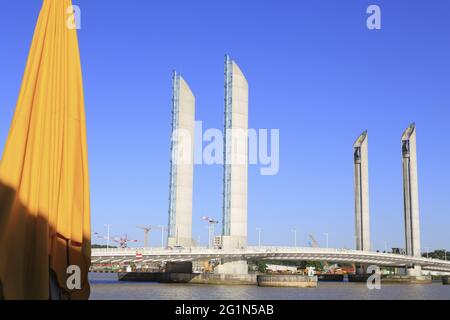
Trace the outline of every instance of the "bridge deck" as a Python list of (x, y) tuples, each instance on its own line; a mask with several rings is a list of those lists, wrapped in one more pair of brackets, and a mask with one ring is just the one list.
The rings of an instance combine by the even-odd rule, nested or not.
[[(113, 248), (107, 249), (92, 249), (92, 263), (99, 263), (122, 262), (135, 262), (139, 261), (148, 262), (177, 261), (193, 261), (215, 259), (223, 259), (228, 261), (247, 260), (297, 260), (320, 261), (329, 261), (347, 263), (354, 263), (369, 264), (381, 266), (404, 266), (413, 265), (422, 266), (423, 269), (429, 270), (450, 272), (450, 261), (414, 257), (396, 254), (362, 251), (343, 249), (321, 248), (283, 247), (247, 247), (246, 249), (234, 250), (227, 250), (200, 248), (168, 249), (154, 248), (131, 248), (119, 249)], [(142, 257), (136, 258), (136, 253), (142, 254)]]

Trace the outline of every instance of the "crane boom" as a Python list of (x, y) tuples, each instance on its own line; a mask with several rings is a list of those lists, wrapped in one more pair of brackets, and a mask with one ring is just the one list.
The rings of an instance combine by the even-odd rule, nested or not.
[[(310, 244), (312, 248), (318, 248), (319, 246), (319, 244), (315, 238), (312, 234), (309, 234), (309, 237), (311, 240)], [(329, 266), (328, 262), (324, 261), (323, 264), (324, 268), (328, 269), (329, 267)]]

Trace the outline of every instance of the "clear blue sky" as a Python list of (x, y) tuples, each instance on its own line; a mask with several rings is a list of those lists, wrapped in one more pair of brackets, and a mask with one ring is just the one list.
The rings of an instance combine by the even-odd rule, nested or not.
[[(280, 172), (275, 176), (260, 176), (258, 167), (249, 167), (248, 233), (250, 245), (257, 242), (256, 227), (261, 227), (263, 244), (293, 245), (292, 228), (298, 229), (298, 244), (307, 245), (307, 234), (313, 233), (322, 245), (325, 241), (324, 233), (330, 233), (330, 247), (353, 247), (354, 224), (352, 143), (363, 130), (369, 130), (370, 192), (373, 245), (377, 248), (404, 246), (400, 139), (402, 132), (410, 122), (417, 122), (422, 247), (450, 249), (450, 169), (448, 165), (450, 137), (450, 2), (446, 0), (420, 1), (353, 0), (349, 1), (314, 0), (302, 1), (246, 1), (238, 0), (218, 1), (76, 0), (82, 11), (82, 28), (79, 32), (87, 116), (93, 231), (105, 232), (104, 223), (111, 223), (113, 235), (125, 234), (142, 239), (138, 224), (167, 225), (169, 169), (169, 146), (171, 114), (171, 70), (181, 71), (197, 97), (196, 118), (203, 121), (205, 127), (223, 128), (223, 55), (228, 52), (238, 63), (248, 79), (250, 88), (249, 125), (254, 128), (280, 128)], [(0, 151), (2, 153), (12, 117), (41, 1), (16, 0), (1, 2), (0, 15)], [(206, 243), (207, 231), (199, 216), (206, 215), (221, 218), (222, 192), (222, 166), (195, 166), (193, 236)], [(377, 3), (382, 9), (382, 30), (370, 32), (366, 27), (366, 7)], [(151, 234), (151, 242), (159, 245), (160, 232)]]

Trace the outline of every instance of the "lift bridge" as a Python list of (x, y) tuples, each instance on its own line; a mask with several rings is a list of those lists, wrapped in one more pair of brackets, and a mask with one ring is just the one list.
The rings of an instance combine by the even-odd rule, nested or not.
[(232, 159), (237, 158), (248, 159), (248, 148), (236, 148), (233, 143), (233, 136), (228, 133), (248, 130), (248, 83), (240, 68), (230, 57), (225, 56), (225, 123), (223, 214), (221, 242), (221, 249), (214, 249), (209, 241), (211, 248), (198, 248), (192, 238), (193, 161), (183, 164), (177, 148), (191, 150), (189, 155), (193, 160), (193, 147), (192, 140), (186, 139), (187, 148), (182, 148), (181, 141), (178, 136), (183, 131), (194, 137), (195, 98), (186, 81), (179, 75), (175, 73), (173, 78), (172, 125), (173, 133), (171, 150), (170, 194), (167, 248), (148, 248), (92, 249), (92, 264), (124, 263), (177, 262), (202, 261), (215, 259), (222, 260), (217, 273), (228, 274), (246, 273), (248, 269), (247, 260), (286, 260), (327, 261), (341, 263), (353, 263), (359, 266), (356, 272), (365, 273), (364, 267), (370, 265), (394, 267), (404, 267), (410, 275), (420, 275), (422, 270), (450, 272), (450, 262), (421, 257), (420, 238), (419, 199), (416, 141), (416, 126), (412, 123), (403, 133), (401, 139), (405, 240), (405, 255), (399, 254), (374, 252), (371, 247), (370, 226), (368, 140), (368, 131), (363, 132), (353, 144), (354, 171), (355, 229), (355, 250), (326, 248), (276, 247), (247, 247), (247, 216), (248, 163), (246, 159), (243, 163), (233, 163)]
[(399, 254), (385, 253), (345, 249), (298, 247), (254, 247), (250, 246), (244, 249), (213, 249), (196, 247), (188, 248), (167, 249), (159, 248), (124, 248), (92, 249), (92, 264), (121, 263), (129, 263), (138, 262), (142, 263), (161, 262), (165, 262), (169, 261), (173, 262), (202, 261), (216, 259), (220, 259), (227, 262), (249, 260), (296, 260), (319, 261), (331, 261), (339, 263), (350, 263), (391, 267), (421, 266), (423, 270), (447, 272), (450, 272), (450, 261), (410, 256)]

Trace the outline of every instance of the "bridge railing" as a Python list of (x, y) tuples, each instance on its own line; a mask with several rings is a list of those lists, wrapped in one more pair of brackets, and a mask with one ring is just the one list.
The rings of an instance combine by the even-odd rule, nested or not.
[(440, 263), (441, 264), (450, 265), (450, 261), (419, 257), (410, 257), (405, 255), (389, 253), (385, 253), (370, 251), (360, 251), (348, 249), (334, 248), (290, 247), (259, 246), (251, 246), (241, 249), (212, 249), (204, 247), (182, 248), (163, 248), (159, 247), (143, 248), (120, 248), (98, 249), (92, 249), (93, 256), (103, 256), (107, 257), (116, 256), (126, 256), (130, 257), (137, 254), (148, 255), (160, 255), (164, 256), (177, 255), (201, 254), (210, 255), (242, 255), (261, 254), (265, 253), (272, 254), (280, 253), (290, 254), (313, 253), (331, 254), (358, 255), (384, 257), (384, 259), (391, 258), (396, 260), (401, 259), (413, 259), (417, 261)]
[[(361, 263), (374, 263), (400, 265), (418, 264), (419, 265), (437, 268), (446, 271), (450, 270), (450, 261), (446, 261), (437, 259), (429, 259), (421, 257), (414, 257), (398, 254), (362, 251), (334, 248), (289, 247), (268, 247), (251, 246), (244, 249), (234, 249), (230, 250), (224, 249), (194, 248), (177, 248), (173, 249), (153, 248), (126, 248), (92, 249), (92, 257), (97, 261), (107, 261), (113, 259), (119, 261), (130, 261), (136, 259), (170, 261), (171, 259), (181, 261), (192, 259), (213, 259), (217, 258), (236, 259), (250, 259), (254, 258), (267, 259), (289, 259), (302, 258), (306, 260), (311, 259), (316, 259), (332, 261), (349, 261)], [(142, 257), (137, 256), (141, 253)]]
[[(92, 249), (92, 252), (96, 255), (103, 255), (107, 256), (116, 255), (128, 255), (141, 254), (145, 255), (147, 254), (152, 255), (159, 254), (163, 255), (178, 254), (222, 254), (240, 254), (263, 253), (281, 253), (279, 252), (294, 253), (312, 252), (321, 253), (361, 253), (361, 251), (347, 249), (333, 248), (322, 248), (300, 247), (286, 247), (264, 246), (248, 246), (250, 247), (239, 249), (212, 249), (204, 247), (182, 248), (162, 248), (158, 247), (150, 248), (124, 248)], [(380, 254), (375, 252), (364, 252), (368, 254), (372, 253), (375, 254)]]

